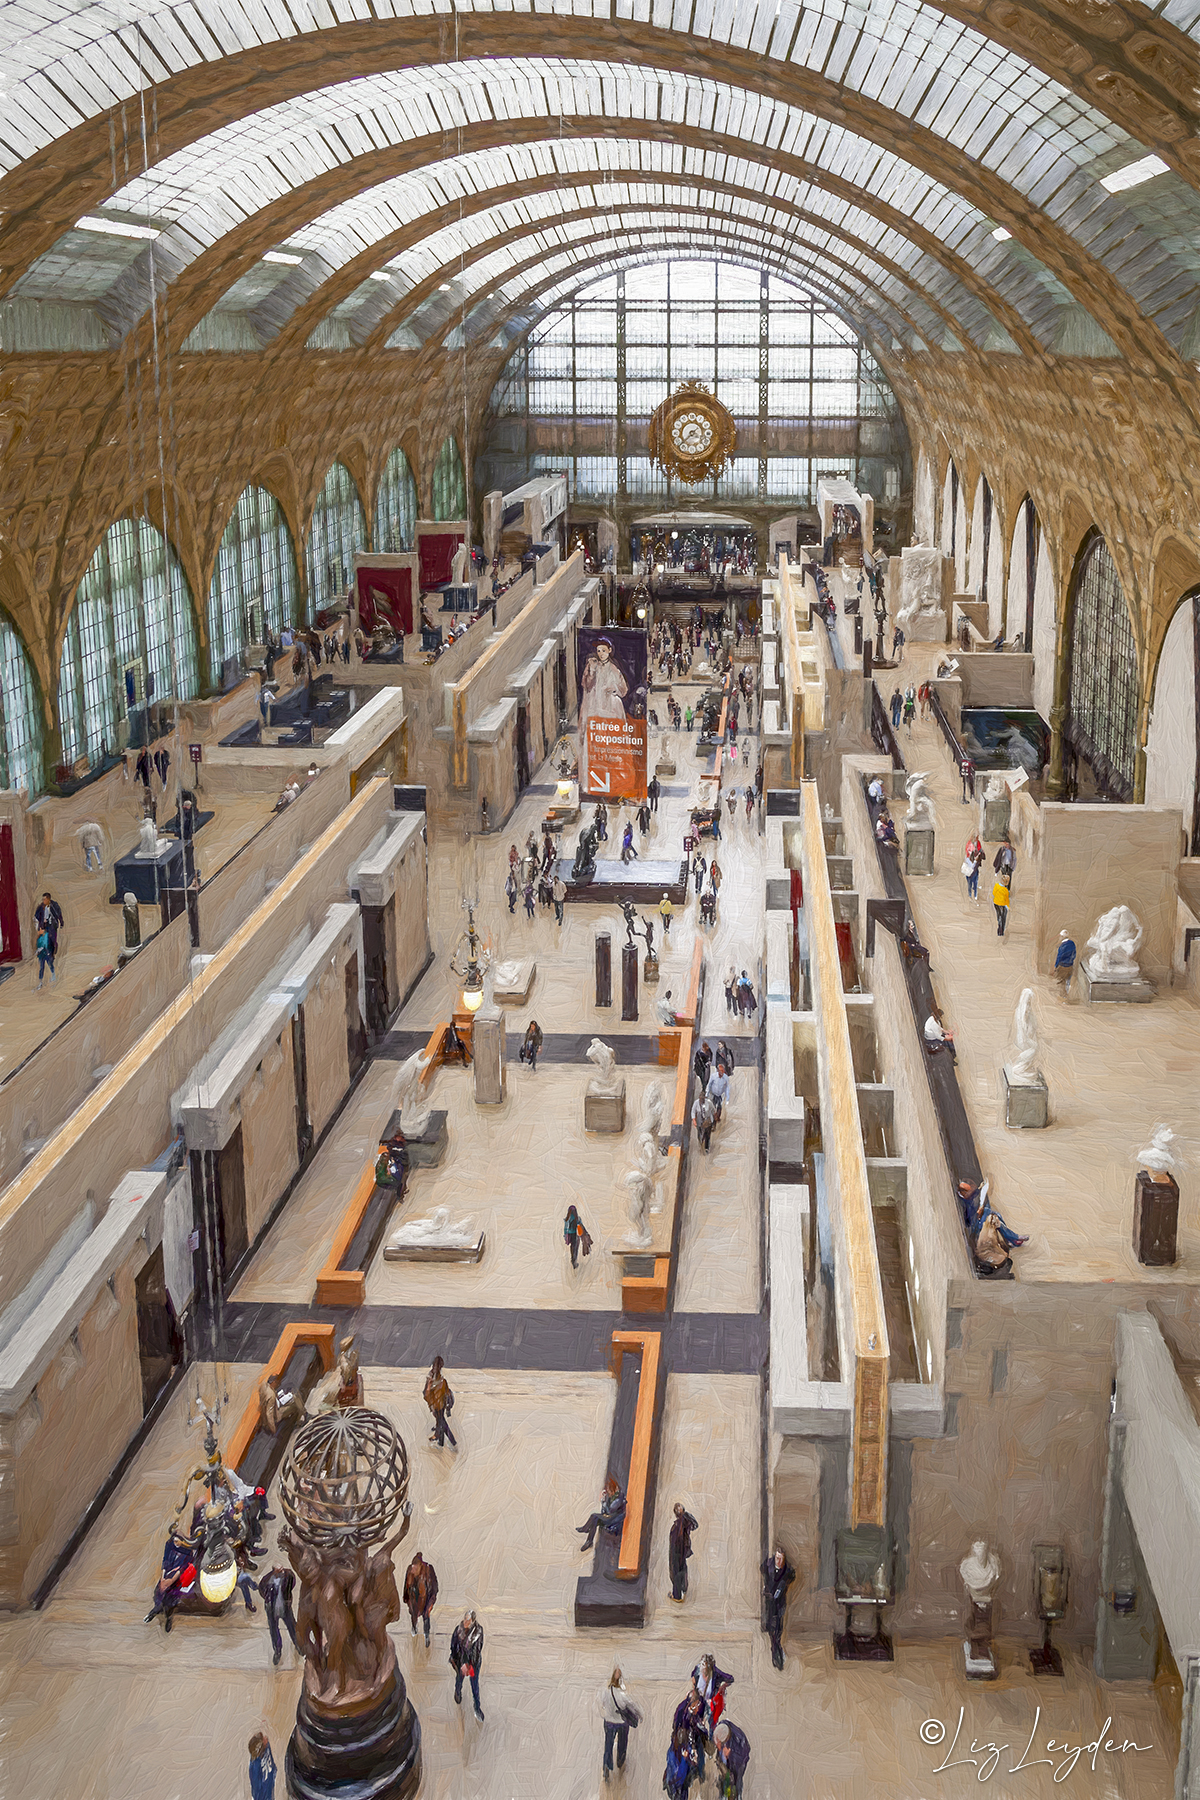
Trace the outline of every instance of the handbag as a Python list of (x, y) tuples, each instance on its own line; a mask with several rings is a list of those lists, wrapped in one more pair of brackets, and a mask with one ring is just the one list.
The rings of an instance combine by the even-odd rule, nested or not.
[(963, 876), (969, 879), (975, 871), (975, 865), (972, 859), (968, 857), (964, 859), (961, 868), (961, 872)]
[(635, 1707), (625, 1707), (617, 1697), (615, 1690), (610, 1686), (610, 1693), (615, 1708), (626, 1726), (635, 1729), (640, 1725), (641, 1715)]
[(593, 1240), (591, 1235), (581, 1223), (579, 1227), (579, 1236), (582, 1253), (586, 1257), (590, 1254), (593, 1244)]

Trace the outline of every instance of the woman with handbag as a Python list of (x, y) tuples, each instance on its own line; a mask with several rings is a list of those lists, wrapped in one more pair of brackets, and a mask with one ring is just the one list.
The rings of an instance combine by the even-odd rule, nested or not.
[(603, 1771), (606, 1780), (612, 1774), (614, 1744), (616, 1749), (616, 1766), (623, 1769), (626, 1759), (629, 1730), (637, 1728), (641, 1721), (641, 1712), (630, 1699), (624, 1684), (621, 1669), (616, 1666), (606, 1687), (600, 1691), (599, 1701), (604, 1733)]
[(985, 859), (985, 852), (977, 834), (969, 839), (964, 849), (964, 859), (962, 865), (962, 873), (966, 880), (968, 895), (974, 902), (978, 904), (978, 883), (980, 869)]
[(585, 1257), (589, 1255), (592, 1247), (592, 1238), (583, 1223), (573, 1202), (569, 1207), (564, 1222), (564, 1239), (570, 1252), (572, 1269), (578, 1268), (578, 1257), (581, 1248)]

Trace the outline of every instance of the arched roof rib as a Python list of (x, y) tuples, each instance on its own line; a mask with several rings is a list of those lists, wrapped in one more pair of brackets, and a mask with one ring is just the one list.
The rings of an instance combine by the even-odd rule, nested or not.
[[(531, 64), (510, 62), (400, 71), (310, 94), (224, 129), (124, 185), (113, 201), (113, 212), (167, 221), (168, 229), (152, 249), (156, 271), (173, 276), (264, 208), (284, 203), (298, 170), (336, 169), (364, 140), (403, 143), (427, 126), (433, 135), (467, 126), (484, 100), (496, 118), (544, 117), (548, 105), (570, 106), (573, 121), (599, 116), (727, 129), (745, 143), (783, 151), (821, 172), (854, 171), (857, 184), (871, 197), (895, 196), (904, 212), (951, 245), (1000, 289), (1042, 342), (1051, 342), (1067, 291), (1049, 271), (992, 238), (993, 221), (939, 182), (859, 137), (802, 111), (726, 85), (695, 81), (666, 70), (632, 70), (608, 64)], [(346, 244), (363, 244), (371, 199), (345, 201), (327, 215), (289, 230), (283, 218), (276, 221), (289, 242), (337, 266)], [(119, 327), (146, 304), (146, 251), (106, 296), (105, 315)], [(35, 270), (15, 291), (51, 299), (61, 270), (52, 265), (48, 284)], [(401, 211), (420, 203), (422, 177), (414, 171), (393, 203)], [(70, 244), (56, 258), (79, 274)]]
[[(599, 218), (634, 207), (661, 211), (674, 205), (719, 219), (727, 214), (758, 223), (786, 250), (794, 243), (826, 255), (830, 262), (891, 294), (915, 296), (923, 331), (948, 329), (981, 346), (996, 326), (992, 314), (942, 268), (896, 239), (895, 248), (907, 247), (915, 273), (842, 229), (831, 229), (821, 215), (762, 197), (761, 190), (727, 183), (690, 181), (684, 176), (661, 180), (593, 183), (578, 175), (569, 187), (559, 177), (536, 186), (517, 183), (518, 193), (488, 205), (488, 195), (477, 198), (478, 211), (452, 218), (443, 228), (422, 234), (420, 221), (398, 235), (411, 241), (404, 249), (391, 250), (397, 239), (385, 239), (371, 250), (388, 249), (389, 260), (362, 280), (367, 264), (378, 261), (372, 252), (343, 267), (341, 286), (347, 291), (337, 308), (354, 342), (378, 341), (412, 308), (409, 296), (432, 276), (455, 271), (461, 255), (475, 256), (488, 242), (543, 219), (565, 217), (585, 223), (590, 213)], [(286, 319), (291, 338), (308, 333), (317, 309), (335, 282), (320, 282)], [(304, 291), (299, 284), (304, 271), (291, 271), (289, 301)]]
[(885, 367), (891, 343), (913, 331), (913, 323), (893, 301), (873, 293), (868, 297), (826, 264), (785, 253), (735, 221), (718, 228), (700, 219), (684, 224), (619, 224), (583, 236), (553, 227), (525, 234), (516, 247), (524, 253), (515, 262), (508, 249), (478, 258), (443, 288), (439, 285), (419, 303), (401, 330), (411, 331), (426, 345), (454, 335), (465, 313), (470, 327), (468, 335), (477, 338), (495, 330), (514, 309), (528, 303), (544, 287), (572, 279), (576, 284), (620, 254), (625, 243), (639, 251), (678, 257), (718, 257), (772, 270), (834, 308), (853, 330), (877, 347)]
[[(395, 80), (424, 79), (423, 100), (440, 130), (456, 130), (486, 113), (496, 119), (519, 117), (524, 106), (548, 116), (587, 105), (606, 113), (650, 73), (659, 87), (646, 118), (710, 119), (721, 130), (734, 112), (750, 118), (762, 106), (771, 110), (767, 142), (794, 149), (774, 108), (782, 104), (804, 116), (803, 99), (810, 101), (805, 134), (849, 131), (851, 139), (829, 151), (833, 161), (857, 139), (857, 153), (842, 158), (842, 166), (900, 164), (884, 173), (889, 195), (909, 207), (905, 185), (941, 183), (948, 232), (965, 229), (958, 187), (975, 213), (1004, 223), (1101, 322), (1126, 352), (1141, 358), (1141, 345), (1163, 354), (1148, 318), (1157, 315), (1178, 335), (1194, 303), (1194, 273), (1163, 243), (1127, 196), (1109, 196), (1096, 179), (1102, 168), (1136, 159), (1145, 146), (1062, 86), (968, 28), (920, 6), (905, 13), (900, 45), (885, 36), (885, 16), (871, 0), (863, 26), (819, 12), (792, 15), (787, 54), (777, 51), (776, 14), (763, 52), (736, 46), (756, 42), (754, 31), (736, 31), (718, 58), (725, 82), (612, 64), (608, 94), (599, 63), (584, 74), (576, 63), (548, 58), (490, 58), (400, 71)], [(689, 36), (635, 24), (620, 26), (621, 52), (640, 64), (651, 62), (651, 47), (685, 52), (689, 64), (717, 64), (713, 40), (693, 31)], [(404, 49), (411, 63), (447, 54), (447, 37), (466, 29), (465, 15), (451, 22), (413, 19), (404, 29)], [(1173, 176), (1160, 177), (1170, 188), (1174, 243), (1185, 247), (1198, 198)], [(615, 29), (584, 18), (555, 16), (555, 35), (612, 44)], [(329, 39), (331, 49), (360, 39), (367, 64), (381, 54), (380, 34), (347, 25)], [(331, 123), (339, 138), (375, 142), (361, 113)], [(498, 21), (475, 13), (466, 32), (472, 49), (489, 36), (496, 43)], [(170, 111), (170, 85), (155, 96), (157, 142), (163, 141), (164, 106)], [(207, 117), (235, 104), (232, 67), (229, 86), (204, 112)], [(256, 140), (253, 159), (274, 165), (274, 138)], [(878, 147), (904, 137), (907, 164)], [(836, 107), (846, 125), (826, 125), (812, 115)], [(502, 34), (511, 52), (512, 26)]]

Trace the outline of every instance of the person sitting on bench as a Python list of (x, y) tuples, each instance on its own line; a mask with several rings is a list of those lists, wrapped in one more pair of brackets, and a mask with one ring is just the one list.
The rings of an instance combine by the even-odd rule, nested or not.
[(580, 1550), (585, 1553), (591, 1549), (598, 1529), (614, 1534), (622, 1530), (626, 1509), (626, 1500), (615, 1477), (610, 1474), (606, 1479), (600, 1510), (591, 1514), (585, 1524), (575, 1528), (579, 1532), (587, 1534)]
[(458, 1033), (452, 1021), (447, 1024), (443, 1044), (443, 1062), (449, 1062), (457, 1058), (464, 1067), (468, 1066), (468, 1052), (464, 1041)]
[[(921, 944), (914, 925), (910, 919), (899, 941), (906, 968), (911, 966), (913, 962), (922, 958), (929, 964), (929, 949)], [(929, 973), (933, 973), (930, 967)]]
[(931, 1014), (925, 1021), (923, 1033), (927, 1051), (932, 1054), (942, 1051), (949, 1051), (952, 1064), (956, 1066), (957, 1058), (952, 1035), (945, 1030), (939, 1018)]
[(271, 1372), (259, 1384), (258, 1395), (262, 1428), (273, 1436), (289, 1421), (297, 1422), (304, 1417), (304, 1403), (298, 1395), (281, 1390), (281, 1378), (279, 1374)]
[(879, 843), (899, 848), (899, 841), (894, 824), (889, 814), (884, 810), (880, 814), (875, 826), (875, 834)]
[(392, 1137), (381, 1143), (375, 1167), (376, 1185), (393, 1187), (399, 1196), (403, 1198), (409, 1163), (405, 1134), (398, 1129)]
[(164, 1631), (169, 1632), (172, 1627), (172, 1613), (185, 1597), (194, 1592), (198, 1579), (198, 1568), (194, 1553), (196, 1546), (189, 1541), (180, 1525), (173, 1525), (167, 1538), (163, 1554), (161, 1576), (155, 1587), (151, 1611), (145, 1616), (144, 1623), (149, 1623), (157, 1616), (163, 1616)]

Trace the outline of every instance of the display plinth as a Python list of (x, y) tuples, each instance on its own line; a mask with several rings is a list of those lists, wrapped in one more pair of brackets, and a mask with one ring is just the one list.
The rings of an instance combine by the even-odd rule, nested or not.
[(1170, 1266), (1176, 1261), (1179, 1200), (1179, 1186), (1169, 1174), (1165, 1181), (1156, 1181), (1147, 1170), (1139, 1170), (1136, 1175), (1132, 1243), (1136, 1259), (1145, 1266)]
[(473, 1041), (474, 1095), (476, 1103), (482, 1105), (494, 1105), (502, 1103), (506, 1095), (506, 1079), (504, 1021), (499, 1009), (493, 1006), (479, 1011), (474, 1018)]
[(407, 1697), (404, 1680), (397, 1666), (382, 1694), (356, 1707), (327, 1708), (312, 1699), (305, 1686), (298, 1705), (296, 1725), (286, 1751), (285, 1776), (288, 1794), (296, 1800), (410, 1800), (416, 1793), (421, 1779), (421, 1737), (419, 1720)]
[(497, 1001), (516, 1003), (524, 1002), (528, 997), (536, 972), (537, 965), (533, 957), (519, 960), (511, 971), (503, 964), (493, 972), (493, 998)]
[(673, 759), (663, 758), (655, 764), (655, 774), (660, 778), (664, 776), (673, 777), (676, 773), (676, 765)]
[(1005, 1065), (1002, 1070), (1005, 1090), (1005, 1123), (1009, 1129), (1040, 1129), (1048, 1126), (1048, 1087), (1040, 1070), (1030, 1079), (1014, 1078), (1009, 1066)]
[(643, 961), (643, 982), (647, 984), (657, 984), (660, 972), (660, 965), (656, 955), (647, 955)]
[(598, 931), (595, 936), (595, 969), (596, 1007), (609, 1007), (612, 1003), (611, 935), (606, 931)]
[(996, 842), (1002, 840), (1008, 832), (1011, 819), (1011, 797), (1006, 790), (1001, 798), (993, 800), (985, 799), (983, 805), (981, 835), (985, 842)]
[(619, 1133), (624, 1130), (626, 1109), (626, 1082), (622, 1078), (616, 1093), (594, 1092), (594, 1084), (590, 1083), (585, 1093), (584, 1110), (585, 1130), (603, 1133)]
[(935, 831), (931, 825), (905, 828), (904, 839), (905, 875), (933, 875), (934, 869)]
[(636, 944), (626, 943), (622, 948), (622, 1022), (636, 1022), (638, 1018), (638, 949)]
[(1145, 1004), (1154, 999), (1156, 988), (1138, 974), (1096, 974), (1090, 970), (1086, 961), (1082, 961), (1077, 965), (1083, 999), (1087, 1004), (1106, 1003)]

